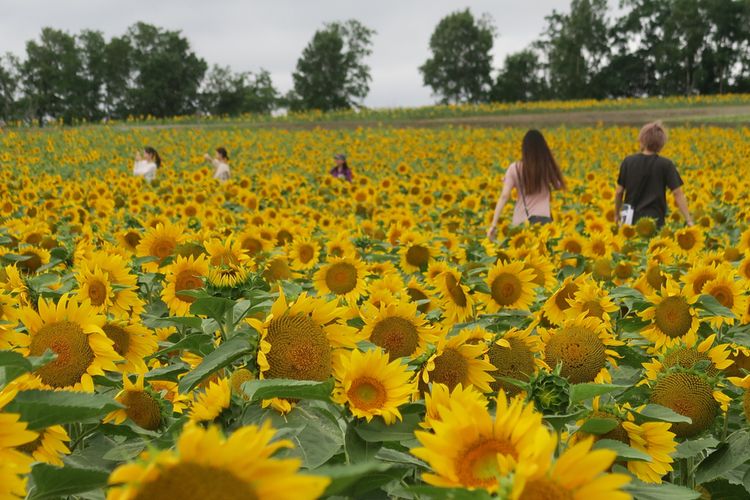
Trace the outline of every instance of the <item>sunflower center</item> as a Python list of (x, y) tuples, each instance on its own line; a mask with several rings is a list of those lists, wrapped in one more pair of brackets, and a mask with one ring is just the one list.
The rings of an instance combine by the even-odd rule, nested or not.
[(176, 246), (176, 242), (172, 240), (168, 239), (159, 239), (152, 244), (150, 248), (150, 254), (153, 256), (158, 257), (160, 262), (171, 255), (173, 251)]
[(603, 319), (605, 311), (599, 302), (595, 300), (591, 300), (585, 302), (582, 307), (583, 311), (585, 311), (587, 317), (594, 317), (599, 319)]
[(381, 320), (374, 326), (371, 337), (371, 341), (388, 352), (391, 359), (403, 357), (412, 355), (416, 351), (419, 339), (417, 329), (413, 323), (407, 319), (393, 316), (385, 318)]
[(419, 245), (413, 245), (407, 250), (406, 255), (406, 262), (415, 267), (421, 268), (427, 265), (429, 261), (430, 255), (429, 249), (423, 246)]
[(387, 400), (387, 393), (383, 383), (371, 377), (360, 377), (353, 381), (351, 387), (347, 393), (350, 403), (357, 408), (367, 410), (382, 408)]
[(267, 356), (270, 367), (268, 374), (269, 378), (283, 378), (301, 380), (317, 380), (321, 381), (327, 379), (331, 373), (331, 347), (323, 330), (310, 316), (303, 314), (285, 315), (272, 319), (269, 325), (267, 340), (272, 346)]
[(516, 276), (510, 273), (504, 272), (495, 277), (491, 284), (491, 296), (495, 302), (501, 306), (509, 306), (518, 301), (521, 296), (522, 290), (522, 283)]
[(646, 281), (652, 288), (656, 290), (660, 290), (662, 286), (666, 283), (666, 279), (663, 275), (659, 266), (652, 266), (648, 268), (646, 275)]
[(715, 279), (715, 275), (712, 273), (705, 273), (700, 275), (694, 280), (692, 288), (694, 293), (699, 294), (701, 293), (705, 284), (710, 280)]
[(327, 286), (335, 295), (342, 295), (351, 291), (356, 287), (357, 279), (357, 269), (352, 264), (345, 262), (338, 262), (331, 266), (326, 273), (325, 280)]
[(137, 232), (133, 231), (129, 231), (125, 234), (124, 239), (129, 247), (134, 248), (139, 244), (141, 239), (141, 235)]
[(43, 433), (40, 433), (37, 438), (29, 442), (16, 447), (15, 449), (23, 453), (31, 455), (37, 450), (42, 443), (43, 437)]
[(547, 344), (545, 361), (551, 366), (555, 366), (562, 361), (562, 370), (561, 375), (567, 378), (572, 383), (592, 382), (600, 371), (606, 364), (606, 358), (605, 347), (597, 333), (585, 327), (579, 326), (568, 326), (560, 329), (550, 339)]
[(452, 274), (449, 273), (445, 275), (445, 282), (446, 288), (455, 305), (462, 307), (467, 307), (467, 300), (464, 292), (459, 283), (456, 279)]
[(694, 234), (690, 232), (686, 232), (677, 236), (677, 241), (680, 247), (685, 250), (689, 250), (693, 248), (697, 242)]
[(509, 395), (516, 395), (521, 389), (514, 385), (499, 379), (504, 378), (512, 378), (523, 381), (527, 381), (530, 375), (534, 372), (535, 366), (533, 353), (529, 347), (523, 340), (516, 338), (509, 338), (505, 340), (510, 344), (510, 348), (504, 347), (493, 343), (488, 350), (488, 357), (490, 362), (496, 369), (494, 373), (496, 380), (492, 387), (494, 391), (502, 389)]
[(498, 462), (498, 455), (505, 455), (517, 460), (518, 452), (510, 442), (492, 439), (484, 439), (473, 444), (463, 451), (457, 459), (456, 472), (461, 484), (468, 487), (486, 487), (496, 484), (498, 475), (502, 474)]
[(130, 344), (130, 337), (127, 331), (123, 328), (115, 324), (110, 323), (103, 325), (102, 329), (107, 337), (112, 340), (114, 344), (113, 348), (120, 356), (124, 356), (127, 354)]
[(106, 284), (101, 281), (97, 279), (91, 280), (88, 285), (88, 297), (92, 305), (97, 307), (102, 305), (105, 301), (107, 297), (107, 288)]
[(298, 251), (299, 259), (301, 262), (306, 264), (312, 260), (314, 256), (314, 248), (309, 245), (301, 245)]
[(246, 237), (241, 243), (242, 248), (248, 252), (248, 254), (252, 256), (255, 255), (261, 251), (263, 247), (261, 241), (255, 238), (251, 237)]
[(185, 290), (192, 290), (200, 288), (204, 285), (200, 274), (197, 273), (193, 270), (189, 270), (180, 271), (175, 278), (175, 297), (184, 302), (190, 303), (194, 302), (196, 298), (186, 294), (178, 293)]
[[(412, 302), (418, 302), (423, 301), (429, 299), (429, 297), (421, 291), (415, 288), (407, 288), (407, 292)], [(420, 312), (424, 314), (429, 312), (430, 304), (429, 302), (425, 302), (418, 305), (417, 308)]]
[(268, 266), (263, 275), (267, 280), (273, 282), (277, 281), (291, 278), (292, 276), (291, 272), (285, 259), (273, 259)]
[(126, 413), (128, 417), (139, 426), (148, 430), (157, 430), (161, 424), (162, 420), (160, 407), (158, 403), (151, 395), (144, 391), (126, 391), (123, 397), (122, 404), (126, 406)]
[(434, 369), (430, 375), (430, 379), (434, 382), (447, 385), (451, 390), (459, 384), (466, 385), (469, 373), (469, 365), (467, 360), (462, 356), (458, 350), (451, 348), (446, 348), (442, 353), (434, 359)]
[(133, 500), (171, 500), (177, 498), (184, 500), (254, 500), (258, 498), (251, 484), (242, 480), (232, 472), (222, 468), (187, 462), (180, 462), (161, 471), (156, 479), (142, 484)]
[[(674, 366), (680, 366), (687, 369), (691, 368), (700, 361), (705, 360), (710, 360), (710, 358), (707, 354), (699, 352), (695, 347), (683, 347), (674, 349), (665, 354), (662, 363), (665, 369)], [(712, 363), (711, 366), (705, 370), (710, 375), (716, 375), (717, 371)]]
[(23, 255), (21, 256), (28, 257), (26, 260), (18, 262), (18, 267), (24, 270), (29, 273), (33, 273), (42, 266), (42, 260), (40, 256), (32, 251), (27, 251), (21, 254)]
[(573, 500), (575, 497), (573, 493), (550, 478), (544, 477), (540, 477), (527, 482), (518, 500)]
[(650, 397), (650, 402), (667, 407), (680, 414), (691, 418), (692, 423), (674, 423), (670, 429), (680, 438), (687, 438), (696, 435), (710, 427), (713, 423), (718, 409), (718, 404), (713, 397), (713, 391), (711, 386), (697, 375), (679, 372), (674, 372), (661, 377), (653, 388)]
[(692, 316), (690, 306), (683, 296), (670, 296), (661, 301), (656, 307), (654, 320), (657, 326), (663, 333), (671, 338), (675, 338), (680, 337), (688, 333), (692, 325)]
[(568, 300), (573, 298), (575, 294), (578, 290), (578, 285), (573, 283), (569, 283), (556, 293), (554, 301), (557, 307), (561, 310), (567, 310), (570, 306)]
[(58, 356), (55, 360), (40, 368), (36, 372), (45, 384), (57, 388), (68, 387), (80, 382), (82, 377), (95, 359), (95, 355), (88, 341), (88, 337), (83, 331), (80, 325), (68, 320), (44, 325), (31, 339), (29, 351), (32, 356), (40, 356), (48, 349), (52, 350)]
[(711, 288), (708, 292), (723, 306), (727, 308), (732, 308), (734, 304), (734, 297), (732, 291), (727, 286), (723, 285), (719, 285)]

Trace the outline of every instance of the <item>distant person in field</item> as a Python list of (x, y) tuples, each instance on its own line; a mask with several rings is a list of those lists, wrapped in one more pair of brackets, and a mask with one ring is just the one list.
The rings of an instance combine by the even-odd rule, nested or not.
[(335, 165), (329, 172), (332, 176), (336, 178), (345, 180), (352, 183), (352, 170), (348, 165), (346, 155), (342, 154), (336, 154), (334, 157)]
[(215, 156), (211, 157), (208, 153), (204, 156), (205, 160), (211, 163), (214, 168), (213, 174), (213, 178), (222, 182), (229, 180), (231, 171), (229, 165), (229, 159), (227, 150), (223, 147), (218, 147), (215, 151)]
[(689, 211), (687, 199), (682, 189), (684, 183), (672, 161), (659, 155), (668, 140), (667, 131), (659, 121), (645, 125), (641, 130), (638, 137), (642, 152), (626, 157), (620, 167), (615, 196), (615, 212), (618, 225), (623, 222), (620, 217), (624, 202), (632, 209), (631, 224), (635, 224), (640, 219), (646, 217), (654, 218), (658, 227), (664, 226), (667, 210), (666, 189), (671, 191), (676, 204), (689, 226), (694, 225)]
[(157, 170), (161, 165), (162, 161), (157, 151), (152, 147), (148, 146), (141, 152), (136, 152), (135, 161), (133, 168), (133, 175), (145, 178), (149, 182), (153, 181), (156, 175)]
[(512, 163), (508, 168), (504, 177), (504, 183), (502, 191), (495, 208), (491, 225), (487, 231), (488, 238), (494, 240), (497, 235), (497, 225), (504, 207), (510, 198), (512, 190), (516, 188), (518, 195), (513, 213), (512, 224), (519, 225), (528, 222), (532, 224), (545, 224), (552, 221), (550, 206), (551, 190), (565, 189), (565, 183), (560, 169), (544, 137), (540, 131), (532, 129), (527, 132), (523, 138), (521, 150), (521, 161)]

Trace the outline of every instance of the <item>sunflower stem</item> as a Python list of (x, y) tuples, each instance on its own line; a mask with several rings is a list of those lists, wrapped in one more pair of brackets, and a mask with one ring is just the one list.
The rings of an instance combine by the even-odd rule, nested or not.
[(101, 425), (101, 423), (99, 423), (94, 426), (86, 431), (81, 430), (77, 437), (71, 444), (69, 448), (71, 452), (75, 450), (78, 445), (82, 443), (83, 440), (91, 435), (97, 431)]
[(694, 457), (689, 457), (685, 460), (687, 460), (687, 469), (688, 477), (687, 475), (688, 482), (687, 486), (691, 489), (695, 489), (694, 462)]
[(722, 441), (726, 441), (727, 436), (728, 432), (728, 411), (724, 413), (724, 419), (721, 442)]

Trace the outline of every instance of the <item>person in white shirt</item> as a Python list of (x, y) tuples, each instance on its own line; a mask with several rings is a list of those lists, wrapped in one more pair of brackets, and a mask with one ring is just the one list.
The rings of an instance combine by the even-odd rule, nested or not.
[(143, 152), (136, 153), (134, 166), (133, 169), (133, 175), (136, 176), (143, 177), (146, 181), (151, 182), (155, 177), (157, 169), (161, 166), (161, 159), (157, 151), (152, 147), (149, 146), (144, 148)]
[(215, 149), (216, 155), (212, 158), (208, 153), (203, 157), (214, 166), (213, 178), (223, 182), (229, 180), (230, 174), (229, 159), (227, 151), (224, 147), (219, 147)]

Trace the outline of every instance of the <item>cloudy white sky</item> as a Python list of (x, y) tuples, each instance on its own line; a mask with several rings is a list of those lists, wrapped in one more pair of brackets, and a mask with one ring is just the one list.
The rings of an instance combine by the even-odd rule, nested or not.
[(167, 28), (181, 30), (190, 40), (196, 52), (210, 64), (230, 65), (235, 70), (269, 69), (277, 87), (286, 92), (292, 85), (291, 73), (301, 52), (314, 33), (324, 22), (354, 18), (377, 31), (373, 41), (373, 52), (368, 61), (372, 70), (371, 91), (364, 104), (373, 107), (417, 106), (434, 102), (430, 90), (424, 86), (417, 68), (427, 59), (429, 38), (438, 20), (452, 11), (470, 7), (475, 14), (488, 13), (494, 18), (499, 33), (494, 48), (495, 66), (501, 65), (505, 54), (525, 48), (544, 29), (544, 17), (554, 9), (567, 10), (570, 0), (487, 0), (465, 1), (439, 0), (212, 0), (0, 0), (0, 53), (9, 51), (22, 56), (26, 40), (37, 37), (42, 27), (50, 26), (75, 33), (84, 28), (100, 30), (108, 37), (121, 34), (134, 22), (143, 21)]

